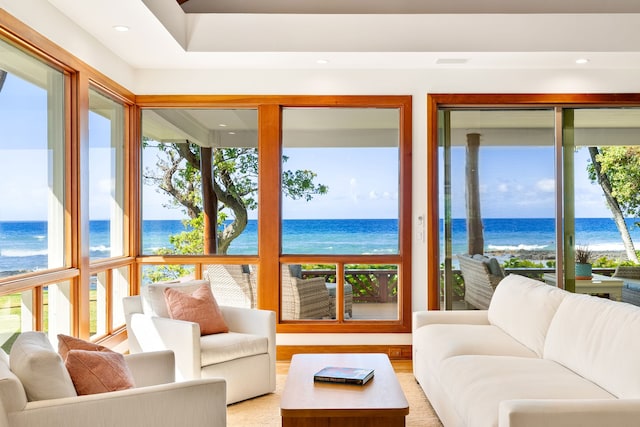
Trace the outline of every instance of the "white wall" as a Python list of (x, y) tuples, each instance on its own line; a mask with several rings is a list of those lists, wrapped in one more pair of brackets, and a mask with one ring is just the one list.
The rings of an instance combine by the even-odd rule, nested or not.
[[(133, 69), (77, 27), (72, 21), (61, 15), (46, 0), (0, 0), (0, 6), (67, 50), (136, 94), (212, 94), (347, 95), (411, 95), (413, 100), (413, 225), (417, 227), (417, 217), (426, 213), (426, 184), (425, 175), (426, 149), (426, 97), (428, 93), (623, 93), (640, 92), (640, 82), (637, 71), (632, 69), (542, 69), (470, 69), (466, 66), (451, 66), (447, 69), (426, 69), (330, 70), (223, 70), (177, 70)], [(279, 334), (278, 344), (288, 345), (301, 344), (410, 344), (410, 334)], [(413, 245), (413, 311), (426, 308), (426, 255), (425, 242), (417, 240), (414, 232)]]

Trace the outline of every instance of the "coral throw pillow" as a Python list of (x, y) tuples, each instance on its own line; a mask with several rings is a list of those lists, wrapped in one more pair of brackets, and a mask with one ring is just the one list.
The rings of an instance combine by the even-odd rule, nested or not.
[(64, 361), (78, 395), (94, 394), (127, 389), (135, 387), (134, 380), (122, 354), (115, 352), (106, 347), (77, 338), (58, 333), (58, 352)]
[(101, 393), (129, 389), (135, 387), (134, 381), (132, 375), (127, 366), (123, 355), (119, 353), (110, 351), (70, 350), (67, 354), (65, 365), (68, 370), (78, 395), (84, 395)]
[(180, 320), (195, 322), (200, 325), (200, 331), (201, 335), (207, 335), (228, 332), (228, 328), (225, 322), (220, 309), (208, 285), (202, 285), (190, 295), (168, 287), (164, 291), (165, 299), (170, 318)]
[(57, 334), (58, 344), (58, 352), (64, 361), (67, 357), (68, 352), (75, 349), (78, 350), (99, 351), (106, 352), (112, 352), (109, 348), (93, 343), (77, 338), (61, 334)]

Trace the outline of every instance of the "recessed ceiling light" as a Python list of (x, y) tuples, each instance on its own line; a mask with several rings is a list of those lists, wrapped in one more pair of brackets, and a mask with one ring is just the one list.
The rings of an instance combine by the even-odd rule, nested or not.
[(223, 123), (221, 123), (220, 122), (219, 127), (227, 127), (227, 125)]
[(121, 25), (116, 25), (112, 27), (115, 31), (122, 32), (126, 32), (130, 30), (131, 29), (127, 26)]
[(589, 59), (584, 58), (580, 58), (575, 61), (577, 65), (578, 64), (587, 64), (589, 61)]
[(227, 133), (230, 135), (234, 135), (237, 133), (235, 132), (231, 131)]
[(466, 63), (470, 60), (466, 58), (439, 58), (436, 60), (436, 64), (464, 64)]
[(328, 64), (329, 62), (329, 60), (323, 59), (319, 59), (315, 62), (318, 64)]

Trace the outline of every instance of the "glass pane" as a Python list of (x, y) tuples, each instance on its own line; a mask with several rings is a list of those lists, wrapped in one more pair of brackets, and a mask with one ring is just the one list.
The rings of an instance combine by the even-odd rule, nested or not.
[(104, 335), (108, 332), (106, 320), (107, 316), (107, 298), (106, 298), (109, 288), (107, 271), (104, 271), (91, 275), (90, 296), (90, 333), (91, 337)]
[(282, 207), (282, 252), (289, 254), (397, 254), (399, 250), (398, 216), (399, 212), (399, 110), (379, 108), (287, 108), (283, 110)]
[[(541, 279), (544, 273), (555, 271), (556, 233), (554, 220), (556, 199), (555, 187), (554, 110), (454, 110), (443, 112), (441, 117), (448, 125), (441, 128), (440, 171), (441, 225), (441, 264), (452, 267), (443, 271), (442, 307), (449, 309), (472, 308), (487, 309), (495, 285), (504, 274), (517, 273)], [(474, 265), (479, 267), (480, 274), (473, 274)]]
[(89, 104), (89, 176), (90, 256), (92, 260), (124, 255), (124, 115), (124, 106), (90, 89)]
[(64, 75), (0, 40), (0, 50), (4, 51), (0, 58), (0, 127), (2, 131), (0, 142), (0, 198), (4, 204), (0, 212), (0, 276), (10, 276), (40, 269), (57, 268), (65, 265), (64, 217), (65, 197), (65, 176), (64, 123)]
[(26, 291), (21, 293), (16, 293), (0, 296), (0, 346), (8, 355), (14, 342), (20, 332), (32, 330), (31, 321), (32, 323), (32, 291)]
[(48, 336), (52, 343), (57, 342), (57, 334), (63, 334), (70, 335), (72, 328), (71, 282), (65, 281), (56, 284), (52, 284), (43, 287), (43, 331), (47, 332)]
[(195, 268), (193, 265), (169, 264), (164, 265), (142, 265), (142, 272), (143, 277), (142, 281), (142, 285), (146, 285), (152, 283), (170, 281), (178, 281), (193, 280)]
[(317, 265), (283, 264), (281, 271), (281, 320), (328, 320), (336, 318), (336, 289), (335, 285), (336, 265)]
[[(633, 298), (632, 281), (626, 280), (626, 285), (620, 280), (611, 281), (610, 277), (618, 265), (638, 265), (637, 244), (640, 239), (640, 229), (638, 221), (640, 217), (640, 123), (640, 108), (573, 109), (573, 141), (572, 158), (566, 160), (568, 168), (573, 168), (573, 179), (567, 184), (566, 205), (573, 205), (575, 223), (567, 226), (569, 230), (566, 247), (567, 267), (575, 262), (575, 268), (565, 275), (570, 289), (570, 281), (575, 277), (575, 292), (581, 292), (584, 285), (593, 285), (592, 280), (603, 285), (602, 292), (597, 293), (615, 299), (620, 299), (622, 293), (626, 302), (639, 304), (638, 298)], [(580, 249), (586, 250), (584, 260), (578, 257)], [(608, 289), (609, 284), (616, 288)]]
[[(143, 228), (142, 237), (142, 254), (257, 254), (257, 145), (257, 110), (198, 110), (164, 109), (160, 110), (145, 110), (142, 117), (143, 139), (142, 165), (143, 170), (142, 205)], [(201, 174), (203, 166), (207, 173)]]
[(222, 306), (231, 306), (249, 308), (257, 308), (257, 266), (253, 265), (249, 265), (211, 264), (203, 267), (203, 279), (207, 280), (211, 283), (212, 291), (217, 303)]
[(350, 314), (351, 319), (395, 320), (399, 319), (398, 298), (398, 265), (359, 265), (355, 264), (345, 266), (345, 285), (344, 290), (345, 312)]
[(130, 268), (127, 266), (112, 270), (112, 299), (113, 304), (112, 309), (112, 321), (111, 330), (114, 330), (125, 324), (125, 318), (122, 300), (125, 296), (129, 296), (130, 286), (129, 280), (130, 274)]

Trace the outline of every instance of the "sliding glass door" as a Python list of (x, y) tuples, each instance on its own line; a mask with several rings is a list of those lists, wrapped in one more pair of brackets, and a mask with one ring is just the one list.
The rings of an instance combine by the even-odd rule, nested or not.
[[(545, 273), (555, 273), (556, 243), (556, 229), (555, 220), (556, 194), (554, 134), (554, 110), (547, 108), (525, 110), (503, 109), (443, 109), (439, 110), (440, 128), (439, 168), (440, 220), (441, 307), (449, 309), (486, 309), (491, 296), (486, 286), (498, 281), (501, 276), (514, 272), (541, 279)], [(482, 277), (482, 269), (475, 269), (484, 263), (488, 266), (488, 277)]]

